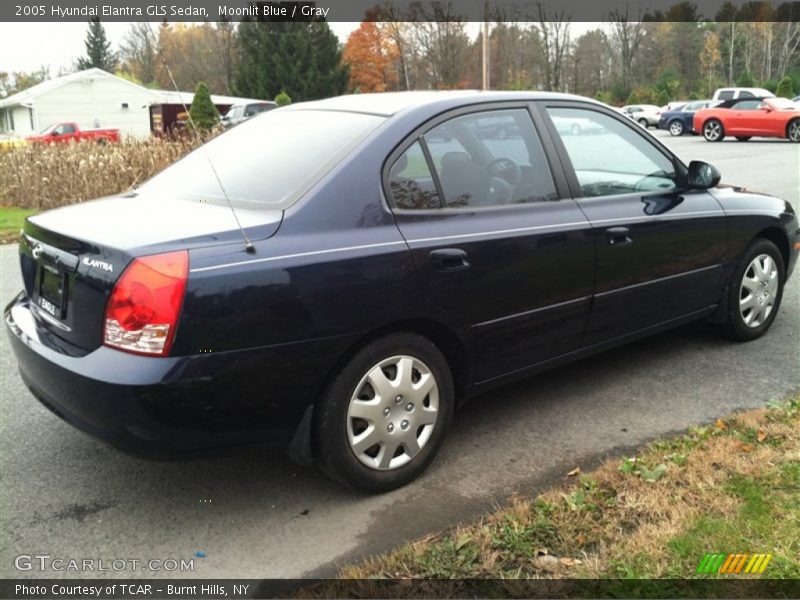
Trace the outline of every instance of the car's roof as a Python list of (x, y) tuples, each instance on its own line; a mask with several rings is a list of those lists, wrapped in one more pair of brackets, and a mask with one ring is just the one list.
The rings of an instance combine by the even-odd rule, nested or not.
[(551, 92), (521, 92), (499, 91), (457, 90), (455, 91), (424, 91), (354, 94), (341, 96), (315, 101), (293, 104), (284, 108), (295, 110), (323, 110), (357, 112), (387, 116), (392, 116), (408, 109), (435, 104), (450, 104), (454, 106), (488, 102), (523, 100), (567, 99), (580, 100), (597, 104), (599, 103), (589, 98), (567, 94)]

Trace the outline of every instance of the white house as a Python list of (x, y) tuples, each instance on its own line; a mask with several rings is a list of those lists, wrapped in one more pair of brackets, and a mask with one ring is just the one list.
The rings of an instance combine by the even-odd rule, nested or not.
[(6, 98), (0, 100), (0, 132), (8, 132), (23, 136), (39, 132), (52, 123), (63, 122), (77, 122), (81, 128), (88, 129), (99, 127), (118, 128), (124, 134), (143, 136), (150, 135), (150, 105), (162, 102), (159, 93), (136, 84), (97, 68), (93, 68), (46, 81)]

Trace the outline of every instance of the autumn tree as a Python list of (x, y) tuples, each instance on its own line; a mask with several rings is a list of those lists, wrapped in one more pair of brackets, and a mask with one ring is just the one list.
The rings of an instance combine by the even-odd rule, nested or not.
[(382, 92), (396, 88), (398, 81), (398, 75), (396, 63), (399, 57), (398, 48), (390, 36), (377, 23), (370, 21), (361, 22), (360, 27), (351, 33), (344, 47), (342, 58), (349, 66), (349, 87), (351, 91), (358, 90), (362, 92)]
[(721, 62), (721, 57), (719, 37), (716, 32), (710, 31), (706, 33), (703, 49), (700, 55), (700, 62), (706, 77), (706, 92), (710, 96), (716, 86), (715, 81), (716, 71), (718, 66)]

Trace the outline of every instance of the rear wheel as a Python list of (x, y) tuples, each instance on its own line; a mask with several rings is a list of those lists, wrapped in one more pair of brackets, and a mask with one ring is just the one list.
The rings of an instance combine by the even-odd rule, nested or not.
[(718, 119), (711, 119), (705, 123), (703, 127), (703, 135), (706, 140), (710, 142), (717, 142), (723, 140), (725, 136), (722, 124)]
[(452, 377), (446, 359), (432, 342), (416, 334), (398, 333), (378, 339), (360, 350), (329, 386), (315, 411), (313, 434), (315, 462), (322, 471), (334, 479), (358, 489), (373, 492), (387, 491), (405, 485), (422, 473), (436, 455), (452, 418), (454, 398)]
[(682, 122), (678, 120), (673, 120), (669, 125), (669, 131), (671, 135), (676, 136), (681, 136), (684, 132), (684, 126)]
[(736, 138), (738, 141), (745, 142), (749, 140), (753, 136), (736, 136)]
[(723, 327), (727, 335), (735, 340), (748, 341), (758, 338), (768, 330), (776, 316), (781, 302), (784, 280), (784, 268), (783, 257), (773, 242), (759, 237), (749, 246), (732, 278), (729, 288), (728, 307), (728, 315)]
[(800, 119), (794, 119), (788, 124), (787, 129), (787, 138), (791, 141), (796, 143), (800, 142)]
[(640, 118), (638, 121), (638, 122), (643, 128), (647, 129), (648, 127), (648, 121), (644, 118)]

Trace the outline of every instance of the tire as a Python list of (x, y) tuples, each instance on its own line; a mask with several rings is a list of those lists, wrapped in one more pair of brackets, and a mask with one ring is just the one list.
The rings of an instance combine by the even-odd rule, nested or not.
[(710, 119), (704, 123), (702, 130), (704, 138), (710, 142), (718, 142), (723, 140), (725, 136), (723, 125), (718, 119)]
[(648, 121), (644, 118), (642, 118), (638, 120), (638, 122), (643, 128), (648, 129), (649, 123), (648, 125)]
[(736, 140), (743, 142), (745, 142), (751, 139), (752, 136), (736, 136)]
[(796, 143), (800, 143), (800, 119), (793, 119), (787, 126), (787, 138), (792, 142)]
[(728, 292), (728, 314), (722, 330), (729, 338), (740, 341), (750, 341), (762, 336), (769, 328), (777, 315), (781, 301), (785, 278), (785, 268), (782, 255), (774, 243), (763, 238), (756, 238), (746, 250), (739, 265), (733, 275)]
[[(443, 441), (453, 416), (454, 394), (452, 376), (446, 359), (435, 345), (424, 337), (409, 333), (397, 333), (383, 337), (363, 347), (329, 385), (315, 409), (312, 430), (312, 447), (315, 465), (329, 477), (354, 488), (370, 492), (385, 492), (405, 485), (421, 474), (433, 460)], [(413, 389), (423, 381), (428, 383), (420, 390)], [(416, 448), (405, 443), (416, 443)]]
[(684, 132), (684, 126), (682, 121), (678, 120), (673, 120), (668, 124), (668, 129), (671, 135), (676, 136), (681, 136)]

